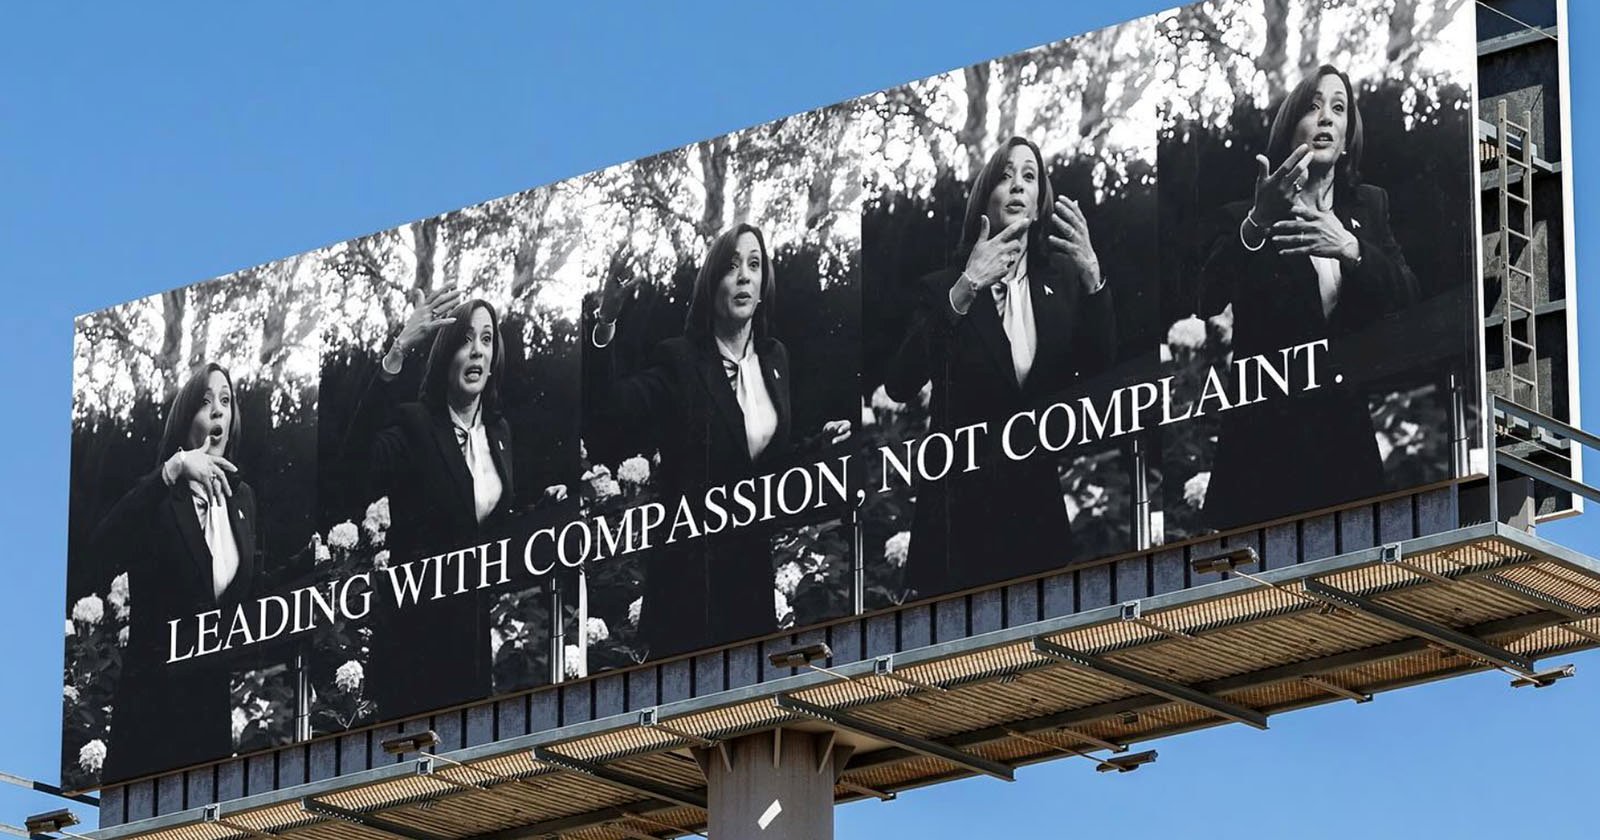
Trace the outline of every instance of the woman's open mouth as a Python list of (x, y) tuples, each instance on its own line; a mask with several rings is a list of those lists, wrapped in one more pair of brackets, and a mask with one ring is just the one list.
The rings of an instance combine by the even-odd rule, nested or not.
[(1331, 132), (1317, 132), (1313, 137), (1311, 145), (1315, 148), (1320, 149), (1330, 148), (1335, 144), (1335, 139)]
[(481, 381), (484, 375), (484, 370), (481, 365), (473, 364), (467, 366), (463, 371), (463, 378), (466, 382), (473, 383)]
[(1014, 200), (1004, 204), (1004, 210), (1009, 213), (1014, 214), (1022, 214), (1026, 213), (1028, 207), (1026, 203), (1020, 200)]
[(737, 304), (741, 304), (741, 305), (750, 303), (754, 298), (752, 293), (745, 291), (737, 292), (733, 297), (733, 301)]

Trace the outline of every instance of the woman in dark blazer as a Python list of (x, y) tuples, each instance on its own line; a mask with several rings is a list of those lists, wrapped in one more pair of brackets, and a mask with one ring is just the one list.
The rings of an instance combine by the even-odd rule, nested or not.
[[(380, 381), (387, 382), (400, 374), (409, 354), (433, 335), (417, 399), (394, 406), (371, 446), (368, 460), (373, 494), (389, 496), (392, 525), (386, 540), (393, 563), (411, 562), (484, 543), (509, 519), (514, 493), (510, 427), (500, 412), (498, 387), (504, 367), (500, 323), (493, 305), (477, 299), (457, 304), (458, 292), (444, 291), (416, 301), (411, 316), (383, 360)], [(380, 597), (372, 640), (366, 696), (374, 702), (378, 719), (386, 720), (456, 704), (492, 694), (492, 668), (486, 595), (477, 589), (431, 601), (432, 583), (427, 584), (421, 602), (396, 610), (389, 596)], [(479, 582), (475, 561), (465, 575), (470, 588)], [(455, 568), (448, 568), (445, 580), (456, 581)], [(380, 576), (379, 591), (389, 589)]]
[[(602, 458), (660, 451), (657, 486), (670, 501), (681, 495), (697, 501), (707, 488), (782, 469), (792, 452), (790, 373), (787, 349), (769, 330), (776, 302), (776, 283), (770, 253), (762, 231), (744, 223), (723, 232), (711, 245), (695, 279), (683, 335), (660, 342), (639, 369), (626, 371), (610, 347), (624, 303), (640, 280), (614, 268), (608, 276), (585, 358), (585, 441)], [(647, 557), (639, 632), (653, 659), (777, 631), (769, 530), (754, 525), (657, 549)], [(846, 420), (826, 423), (826, 432), (837, 438), (849, 432)]]
[(1340, 353), (1363, 328), (1417, 301), (1417, 282), (1389, 228), (1387, 193), (1359, 179), (1365, 132), (1353, 87), (1344, 72), (1325, 64), (1295, 87), (1280, 106), (1271, 126), (1266, 156), (1259, 156), (1253, 199), (1227, 205), (1201, 274), (1201, 315), (1212, 316), (1232, 305), (1234, 358), (1263, 354), (1274, 360), (1281, 349), (1327, 338), (1330, 352), (1319, 368), (1317, 390), (1304, 390), (1305, 365), (1293, 365), (1292, 397), (1275, 397), (1223, 413), (1203, 514), (1210, 527), (1222, 529), (1375, 495), (1385, 488), (1383, 468), (1365, 397), (1347, 379)]
[(119, 500), (91, 537), (92, 549), (108, 568), (128, 573), (130, 621), (102, 782), (110, 783), (232, 755), (230, 676), (225, 658), (214, 655), (170, 663), (168, 621), (181, 619), (192, 628), (197, 614), (220, 609), (225, 619), (237, 604), (252, 597), (257, 571), (256, 505), (251, 487), (237, 478), (232, 459), (239, 445), (240, 424), (229, 371), (213, 362), (195, 373), (179, 390), (168, 413), (160, 445), (163, 461)]
[(1039, 405), (1110, 364), (1116, 341), (1112, 303), (1078, 202), (1053, 196), (1042, 154), (1032, 141), (1015, 136), (1000, 146), (979, 172), (968, 198), (957, 257), (951, 266), (919, 280), (913, 321), (888, 371), (884, 388), (892, 398), (906, 403), (931, 381), (930, 430), (950, 434), (962, 426), (989, 421), (990, 428), (979, 444), (980, 469), (922, 483), (918, 489), (906, 571), (908, 585), (922, 598), (1059, 567), (1073, 559), (1071, 532), (1054, 458), (1038, 456), (1019, 462), (1003, 457), (999, 431), (1012, 414)]

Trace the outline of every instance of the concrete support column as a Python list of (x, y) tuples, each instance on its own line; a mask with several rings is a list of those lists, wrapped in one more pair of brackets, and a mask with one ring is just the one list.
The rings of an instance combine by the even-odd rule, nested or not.
[(832, 736), (781, 730), (746, 736), (697, 753), (708, 780), (709, 823), (708, 835), (719, 840), (831, 840), (833, 836), (834, 785), (836, 778), (836, 761), (841, 769), (849, 752), (835, 748)]

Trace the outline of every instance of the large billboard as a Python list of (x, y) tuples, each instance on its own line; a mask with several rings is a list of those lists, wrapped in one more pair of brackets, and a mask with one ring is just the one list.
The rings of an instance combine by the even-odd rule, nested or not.
[(1214, 0), (1097, 31), (78, 318), (76, 333), (63, 737), (64, 785), (82, 790), (729, 645), (1464, 478), (1482, 449), (1471, 6), (1452, 0)]

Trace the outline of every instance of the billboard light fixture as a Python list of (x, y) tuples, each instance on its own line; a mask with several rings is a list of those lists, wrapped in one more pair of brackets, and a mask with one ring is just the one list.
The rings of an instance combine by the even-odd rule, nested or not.
[(77, 825), (81, 822), (70, 809), (63, 808), (52, 811), (36, 814), (27, 817), (24, 822), (24, 826), (30, 834), (65, 834), (69, 836), (74, 836), (64, 830)]
[(380, 745), (384, 752), (391, 755), (402, 755), (412, 752), (424, 753), (439, 743), (439, 735), (432, 729), (409, 733), (405, 733), (382, 740)]
[(1254, 547), (1246, 546), (1218, 554), (1195, 559), (1190, 563), (1193, 570), (1199, 574), (1235, 572), (1239, 567), (1259, 564), (1260, 558)]
[(812, 667), (814, 663), (826, 661), (832, 657), (831, 648), (825, 643), (816, 643), (790, 649), (769, 653), (768, 659), (771, 665), (778, 668), (786, 667), (791, 668)]
[(1142, 752), (1125, 755), (1116, 756), (1102, 760), (1096, 767), (1097, 772), (1106, 773), (1110, 772), (1125, 773), (1132, 772), (1145, 765), (1156, 761), (1158, 754), (1154, 749)]
[(1536, 688), (1548, 688), (1560, 680), (1575, 676), (1575, 665), (1569, 664), (1557, 668), (1526, 675), (1517, 675), (1510, 683), (1513, 688), (1531, 687)]
[(1336, 609), (1326, 603), (1304, 593), (1250, 573), (1240, 571), (1240, 567), (1261, 564), (1260, 556), (1254, 547), (1245, 546), (1219, 554), (1195, 559), (1191, 563), (1191, 568), (1196, 574), (1229, 573), (1262, 586), (1274, 589), (1298, 599), (1318, 606), (1320, 615), (1328, 616), (1336, 614)]

